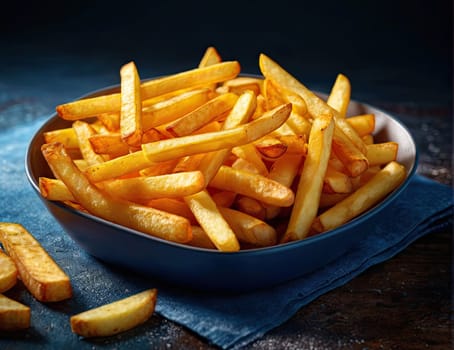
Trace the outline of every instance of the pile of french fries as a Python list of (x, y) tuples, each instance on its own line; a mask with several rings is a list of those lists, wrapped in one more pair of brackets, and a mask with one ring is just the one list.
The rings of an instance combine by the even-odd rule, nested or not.
[(394, 142), (374, 143), (375, 115), (346, 116), (352, 88), (347, 77), (339, 73), (326, 101), (310, 90), (277, 63), (263, 53), (259, 58), (259, 66), (263, 77), (242, 76), (239, 61), (224, 61), (214, 47), (208, 47), (196, 68), (157, 79), (142, 81), (133, 61), (120, 68), (120, 92), (79, 100), (56, 106), (57, 113), (63, 119), (72, 121), (72, 127), (45, 132), (42, 152), (56, 178), (40, 178), (41, 195), (49, 200), (62, 201), (77, 209), (160, 238), (193, 246), (230, 252), (257, 247), (267, 247), (301, 239), (339, 227), (378, 203), (402, 182), (406, 175), (406, 169), (396, 161), (398, 144)]

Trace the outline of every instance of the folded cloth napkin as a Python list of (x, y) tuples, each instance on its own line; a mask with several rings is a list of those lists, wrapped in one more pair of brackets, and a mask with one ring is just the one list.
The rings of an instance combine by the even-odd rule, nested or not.
[[(237, 348), (248, 344), (289, 319), (300, 308), (326, 292), (344, 284), (370, 267), (392, 257), (420, 237), (452, 225), (453, 203), (453, 191), (449, 187), (417, 175), (412, 180), (404, 192), (385, 210), (391, 219), (382, 222), (350, 251), (325, 267), (287, 283), (267, 289), (240, 294), (221, 295), (213, 293), (192, 292), (188, 290), (160, 284), (148, 278), (104, 264), (84, 252), (64, 233), (61, 228), (45, 210), (43, 205), (33, 192), (25, 177), (23, 163), (26, 147), (32, 135), (43, 121), (38, 122), (0, 132), (0, 159), (2, 166), (0, 174), (1, 220), (21, 223), (37, 238), (72, 279), (74, 294), (72, 300), (47, 307), (37, 302), (18, 286), (6, 294), (31, 306), (33, 330), (23, 337), (15, 335), (15, 348), (25, 349), (32, 345), (45, 348), (75, 347), (91, 349), (94, 343), (82, 342), (70, 332), (68, 316), (150, 287), (156, 287), (160, 290), (155, 312), (193, 331), (211, 343), (223, 348)], [(114, 347), (135, 348), (149, 345), (149, 328), (136, 331), (131, 337), (118, 335), (108, 343)], [(0, 348), (5, 340), (0, 340)]]

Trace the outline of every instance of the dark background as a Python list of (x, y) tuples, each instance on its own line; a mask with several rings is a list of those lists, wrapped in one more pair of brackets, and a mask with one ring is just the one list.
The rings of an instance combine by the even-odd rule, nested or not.
[(236, 59), (242, 64), (243, 72), (258, 73), (258, 55), (262, 51), (277, 61), (310, 88), (328, 91), (338, 72), (346, 74), (352, 82), (353, 98), (379, 105), (383, 101), (407, 104), (452, 104), (452, 1), (310, 1), (242, 1), (181, 2), (169, 1), (82, 1), (76, 2), (56, 1), (14, 2), (0, 14), (0, 42), (1, 46), (0, 69), (0, 91), (11, 87), (25, 98), (32, 93), (39, 98), (43, 111), (52, 110), (55, 105), (106, 85), (119, 83), (119, 69), (122, 64), (134, 59), (142, 78), (174, 72), (195, 67), (207, 46), (214, 45), (225, 60)]

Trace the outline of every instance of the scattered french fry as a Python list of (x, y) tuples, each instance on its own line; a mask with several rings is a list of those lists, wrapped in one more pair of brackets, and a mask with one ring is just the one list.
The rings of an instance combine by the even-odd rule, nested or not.
[(86, 338), (111, 336), (131, 329), (147, 321), (152, 315), (154, 311), (157, 297), (157, 289), (149, 289), (126, 298), (107, 304), (89, 310), (72, 316), (70, 319), (71, 330), (75, 333)]
[(44, 302), (55, 302), (71, 298), (72, 294), (72, 289), (70, 280), (68, 276), (58, 265), (34, 237), (20, 224), (4, 222), (0, 224), (0, 241), (8, 254), (16, 264), (20, 278), (32, 295), (38, 300)]
[(0, 294), (12, 288), (16, 284), (18, 272), (15, 264), (13, 260), (0, 249)]
[(30, 327), (31, 311), (29, 307), (9, 298), (4, 295), (0, 294), (0, 330), (5, 331), (13, 331), (26, 329)]

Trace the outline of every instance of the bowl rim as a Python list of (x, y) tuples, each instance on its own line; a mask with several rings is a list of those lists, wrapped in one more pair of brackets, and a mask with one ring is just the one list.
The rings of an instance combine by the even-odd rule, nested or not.
[[(407, 174), (405, 180), (395, 189), (390, 193), (380, 202), (346, 223), (336, 228), (315, 235), (309, 236), (304, 239), (282, 243), (267, 247), (254, 247), (233, 252), (225, 252), (213, 249), (198, 247), (176, 242), (166, 240), (156, 236), (149, 235), (140, 231), (106, 220), (95, 215), (77, 210), (61, 202), (48, 200), (41, 196), (37, 179), (32, 172), (32, 146), (39, 142), (39, 138), (47, 127), (60, 118), (56, 112), (50, 114), (32, 136), (26, 149), (25, 156), (25, 171), (28, 181), (37, 194), (44, 201), (51, 203), (68, 212), (96, 222), (110, 226), (144, 238), (154, 240), (162, 244), (170, 245), (175, 248), (193, 251), (200, 253), (206, 253), (220, 255), (254, 255), (271, 254), (312, 244), (321, 240), (325, 240), (332, 236), (336, 236), (347, 230), (351, 229), (366, 221), (386, 207), (403, 192), (410, 182), (416, 172), (419, 156), (415, 141), (406, 125), (393, 115), (384, 110), (352, 98), (351, 102), (370, 110), (375, 110), (399, 125), (406, 135), (410, 142), (414, 157), (410, 169), (406, 169)], [(73, 101), (99, 96), (107, 93), (109, 94), (119, 92), (120, 84), (114, 84), (105, 87), (93, 90), (80, 96)], [(262, 78), (264, 76), (253, 74), (247, 74), (241, 73), (239, 76)], [(164, 75), (143, 79), (141, 81), (147, 81), (162, 78)], [(318, 91), (313, 92), (325, 98), (328, 94)]]

